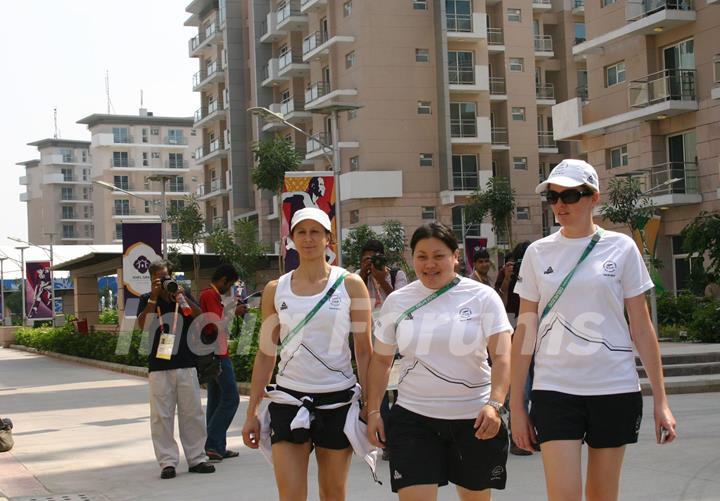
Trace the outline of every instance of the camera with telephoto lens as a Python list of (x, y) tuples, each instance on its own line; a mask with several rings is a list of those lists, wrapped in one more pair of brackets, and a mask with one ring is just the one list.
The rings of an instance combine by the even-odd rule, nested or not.
[(178, 283), (170, 277), (165, 277), (161, 279), (161, 285), (164, 290), (169, 294), (174, 294), (178, 292), (179, 288)]
[(370, 259), (371, 263), (374, 268), (378, 270), (382, 270), (385, 268), (387, 261), (384, 255), (382, 254), (376, 254), (370, 257)]

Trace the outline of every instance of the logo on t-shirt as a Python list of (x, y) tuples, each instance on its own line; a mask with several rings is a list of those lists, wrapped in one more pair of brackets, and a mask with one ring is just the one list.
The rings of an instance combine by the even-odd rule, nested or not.
[(615, 277), (615, 273), (617, 269), (617, 266), (615, 262), (611, 260), (610, 260), (603, 262), (603, 269), (605, 272), (605, 276), (611, 277)]
[(459, 318), (461, 321), (465, 321), (469, 320), (472, 314), (472, 310), (470, 308), (466, 307), (461, 309), (460, 310), (458, 314)]
[(283, 310), (287, 310), (288, 308), (288, 307), (285, 302), (282, 302), (282, 303), (280, 307), (281, 312)]
[(339, 295), (335, 294), (329, 299), (330, 309), (331, 309), (335, 310), (340, 308), (341, 304), (341, 299)]
[(552, 274), (554, 271), (552, 267), (550, 265), (544, 272), (544, 274)]

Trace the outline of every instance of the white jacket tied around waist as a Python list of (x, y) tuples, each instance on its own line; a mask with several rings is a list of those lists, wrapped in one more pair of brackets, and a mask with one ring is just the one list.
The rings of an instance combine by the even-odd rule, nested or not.
[[(376, 482), (380, 483), (376, 475), (376, 468), (379, 450), (371, 444), (367, 437), (367, 425), (359, 419), (360, 411), (359, 401), (361, 393), (361, 387), (357, 384), (352, 389), (353, 394), (349, 400), (336, 403), (315, 406), (314, 409), (323, 410), (335, 409), (350, 404), (343, 430), (351, 445), (354, 453), (362, 458), (368, 465)], [(308, 396), (297, 398), (272, 386), (268, 386), (266, 390), (266, 402), (287, 405), (294, 405), (298, 407), (298, 411), (290, 426), (291, 430), (302, 428), (309, 429), (313, 416), (306, 403), (312, 403), (312, 398)], [(264, 405), (259, 413), (258, 417), (260, 424), (260, 436), (259, 443), (261, 451), (268, 462), (273, 466), (271, 448), (270, 425), (270, 416), (268, 405)]]

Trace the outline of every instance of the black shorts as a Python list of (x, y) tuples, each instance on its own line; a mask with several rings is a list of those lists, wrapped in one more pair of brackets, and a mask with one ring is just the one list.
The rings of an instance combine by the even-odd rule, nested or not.
[[(297, 444), (302, 444), (310, 441), (313, 446), (330, 449), (341, 450), (350, 447), (350, 443), (343, 430), (350, 404), (335, 409), (321, 410), (316, 409), (311, 411), (312, 416), (310, 430), (302, 428), (293, 430), (290, 429), (291, 422), (297, 414), (299, 407), (292, 405), (270, 403), (268, 409), (270, 416), (270, 431), (272, 444), (285, 441)], [(304, 396), (312, 397), (314, 405), (324, 405), (351, 400), (353, 393), (352, 389), (326, 393), (310, 393), (300, 392), (277, 386), (277, 389), (287, 393), (299, 399)]]
[(446, 485), (450, 482), (469, 490), (477, 491), (489, 488), (504, 489), (506, 482), (506, 466), (508, 451), (508, 434), (504, 423), (494, 438), (487, 440), (480, 440), (475, 437), (474, 419), (449, 420), (426, 417), (410, 411), (398, 405), (394, 405), (390, 411), (389, 426), (387, 433), (387, 446), (390, 452), (390, 469), (391, 487), (393, 492), (409, 486), (428, 484)]
[(530, 416), (537, 431), (539, 443), (557, 440), (583, 440), (592, 448), (613, 448), (637, 442), (642, 418), (643, 402), (641, 392), (604, 395), (582, 396), (544, 390), (532, 390), (531, 395), (531, 407)]

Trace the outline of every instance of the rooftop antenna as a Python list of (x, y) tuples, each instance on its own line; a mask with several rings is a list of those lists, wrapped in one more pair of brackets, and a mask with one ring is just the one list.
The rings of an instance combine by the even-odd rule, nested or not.
[(144, 104), (143, 95), (143, 91), (141, 88), (140, 93), (140, 106), (142, 109)]
[(54, 139), (58, 139), (59, 133), (58, 134), (57, 117), (57, 109), (55, 106), (54, 111)]
[(106, 70), (105, 84), (107, 107), (107, 113), (110, 114), (114, 112), (114, 107), (112, 104), (110, 96), (110, 85), (109, 72), (110, 71)]

